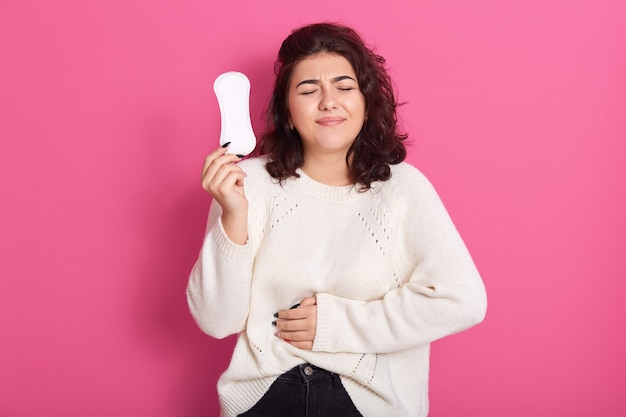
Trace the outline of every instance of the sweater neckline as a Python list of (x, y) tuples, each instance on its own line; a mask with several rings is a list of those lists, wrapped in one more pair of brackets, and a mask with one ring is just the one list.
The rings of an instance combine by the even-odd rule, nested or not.
[(297, 186), (308, 193), (324, 199), (338, 201), (347, 201), (356, 199), (362, 197), (368, 193), (360, 192), (359, 193), (357, 185), (336, 186), (328, 185), (317, 181), (307, 175), (302, 169), (298, 168), (296, 171), (300, 178), (294, 178), (294, 181)]

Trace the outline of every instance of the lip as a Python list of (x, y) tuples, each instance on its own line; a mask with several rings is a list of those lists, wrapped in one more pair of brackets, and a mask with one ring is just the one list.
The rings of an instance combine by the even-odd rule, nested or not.
[(335, 126), (340, 124), (344, 122), (346, 119), (342, 117), (322, 117), (324, 118), (317, 119), (315, 123), (319, 124), (323, 126)]

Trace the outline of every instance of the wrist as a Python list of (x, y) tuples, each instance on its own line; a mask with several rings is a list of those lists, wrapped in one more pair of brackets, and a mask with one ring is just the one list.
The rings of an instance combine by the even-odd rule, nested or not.
[(221, 222), (225, 232), (229, 239), (234, 243), (240, 245), (244, 245), (247, 241), (248, 237), (247, 228), (247, 213), (230, 213), (224, 212), (221, 217)]

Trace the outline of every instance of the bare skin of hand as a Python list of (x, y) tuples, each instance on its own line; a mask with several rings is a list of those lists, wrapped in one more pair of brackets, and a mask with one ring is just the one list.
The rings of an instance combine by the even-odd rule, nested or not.
[(301, 349), (310, 350), (312, 349), (316, 333), (317, 315), (316, 297), (309, 297), (303, 299), (300, 303), (299, 307), (286, 310), (282, 310), (277, 313), (276, 327), (277, 329), (276, 336)]
[(226, 154), (227, 148), (219, 147), (207, 156), (203, 166), (201, 180), (202, 187), (220, 204), (223, 212), (221, 218), (224, 229), (231, 240), (238, 244), (245, 244), (247, 240), (247, 218), (248, 202), (244, 193), (243, 182), (246, 175), (235, 163), (242, 159), (232, 154)]

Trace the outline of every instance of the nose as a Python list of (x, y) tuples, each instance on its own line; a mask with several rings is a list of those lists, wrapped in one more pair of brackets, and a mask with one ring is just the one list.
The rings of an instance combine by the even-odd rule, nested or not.
[(337, 104), (336, 102), (336, 98), (332, 89), (322, 89), (321, 94), (319, 106), (319, 110), (328, 110), (336, 108)]

